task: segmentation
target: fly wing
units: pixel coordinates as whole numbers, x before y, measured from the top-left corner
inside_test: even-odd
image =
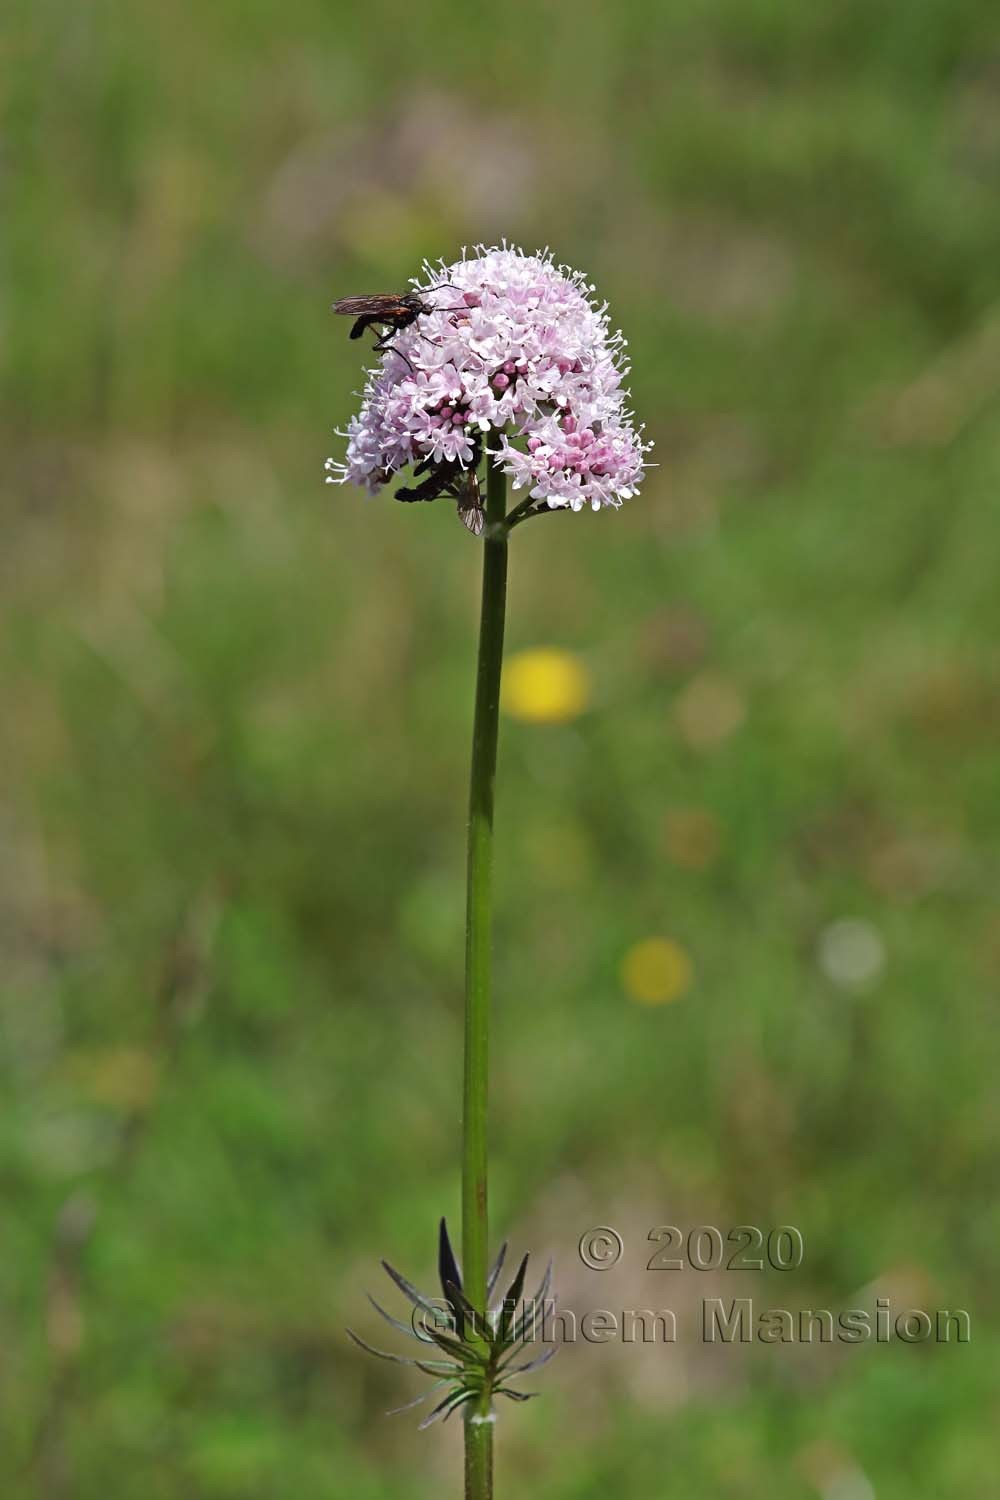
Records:
[[[485,529],[485,517],[482,507],[480,487],[475,469],[469,469],[457,497],[458,514],[463,524],[470,533],[478,537],[482,535]]]
[[[481,508],[477,505],[470,507],[460,505],[458,513],[463,524],[470,533],[477,537],[482,536],[485,529],[485,517]]]
[[[399,311],[400,297],[395,294],[372,294],[339,299],[332,304],[332,311],[336,314],[356,317],[365,315],[377,317]]]

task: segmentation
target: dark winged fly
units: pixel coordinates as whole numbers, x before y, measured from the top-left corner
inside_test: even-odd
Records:
[[[360,337],[367,328],[380,326],[382,330],[374,346],[376,351],[383,352],[392,347],[391,340],[398,333],[411,326],[419,317],[437,310],[446,311],[466,309],[435,309],[433,304],[425,300],[426,296],[451,284],[443,283],[422,291],[409,291],[399,294],[372,294],[339,299],[332,304],[332,311],[337,315],[353,316],[356,320],[349,335],[352,340]]]
[[[477,537],[482,535],[485,528],[485,516],[483,511],[480,484],[476,469],[468,468],[463,474],[456,498],[459,518],[468,531]]]
[[[473,535],[482,536],[485,524],[477,467],[481,456],[481,441],[475,439],[471,464],[464,469],[457,460],[442,459],[436,463],[427,457],[415,470],[415,476],[427,475],[418,485],[401,487],[396,492],[396,498],[404,503],[427,502],[446,496],[456,500],[459,518]]]

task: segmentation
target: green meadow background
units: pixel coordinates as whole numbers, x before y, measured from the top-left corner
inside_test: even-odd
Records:
[[[498,1494],[539,1499],[931,1500],[992,1495],[997,1468],[998,1050],[1000,769],[1000,18],[994,0],[708,0],[491,7],[216,0],[209,5],[11,0],[0,23],[0,360],[2,364],[0,999],[0,1490],[17,1500],[425,1500],[459,1491],[460,1433],[382,1414],[420,1390],[412,1373],[365,1358],[342,1329],[385,1343],[365,1290],[401,1311],[378,1257],[428,1282],[438,1215],[457,1216],[464,825],[480,553],[449,507],[405,507],[322,484],[362,380],[361,351],[327,309],[334,296],[404,285],[421,261],[505,236],[587,270],[630,339],[633,402],[658,447],[643,493],[618,512],[533,522],[512,538],[509,651],[564,651],[588,701],[561,723],[504,717],[499,784],[492,1217],[496,1235],[547,1260],[570,1309],[673,1308],[676,1346],[576,1343],[537,1378],[542,1400],[500,1413]],[[707,1347],[697,1335],[700,1298],[751,1296],[759,1307],[968,1308],[971,1344]],[[650,1229],[797,1225],[806,1255],[794,1272],[648,1271]],[[617,1227],[626,1249],[615,1271],[587,1271],[575,1247],[595,1225]],[[673,956],[669,984],[641,980],[648,955]]]

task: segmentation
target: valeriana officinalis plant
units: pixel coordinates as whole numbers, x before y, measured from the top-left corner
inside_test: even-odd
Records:
[[[545,1362],[555,1348],[521,1361],[538,1332],[552,1272],[547,1271],[533,1300],[523,1301],[527,1256],[497,1300],[505,1245],[491,1268],[488,1255],[487,1118],[493,811],[509,534],[535,514],[616,507],[637,493],[649,448],[626,406],[624,338],[610,331],[605,306],[591,300],[595,289],[578,273],[554,264],[549,253],[530,255],[504,245],[430,267],[407,293],[343,299],[334,310],[356,316],[352,337],[373,328],[381,361],[368,375],[360,412],[348,425],[346,457],[327,461],[328,483],[354,483],[377,495],[411,467],[415,482],[395,488],[401,502],[453,499],[467,529],[483,539],[483,579],[472,751],[468,845],[462,1156],[462,1270],[441,1220],[438,1259],[443,1301],[431,1300],[384,1261],[385,1270],[414,1311],[409,1323],[375,1308],[396,1330],[421,1340],[427,1356],[407,1358],[374,1349],[352,1334],[368,1352],[415,1366],[432,1377],[437,1401],[424,1425],[462,1409],[465,1423],[465,1493],[468,1500],[492,1497],[494,1397],[525,1400],[531,1396],[510,1381]],[[507,481],[524,496],[507,509]]]

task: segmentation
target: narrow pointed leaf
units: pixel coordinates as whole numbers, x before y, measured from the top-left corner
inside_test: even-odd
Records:
[[[414,1362],[416,1368],[429,1375],[435,1375],[442,1371],[447,1371],[450,1379],[458,1380],[462,1378],[463,1372],[462,1367],[456,1363],[441,1361],[431,1361],[427,1362],[418,1360]]]
[[[420,1335],[413,1326],[396,1318],[383,1309],[370,1294],[366,1294],[370,1303],[379,1315],[396,1330],[422,1343],[429,1343],[429,1339]]]
[[[516,1273],[503,1299],[505,1303],[517,1303],[522,1297],[527,1267],[530,1255],[526,1253],[523,1257]]]
[[[463,1316],[463,1334],[467,1337],[470,1332],[488,1339],[490,1331],[490,1326],[487,1320],[476,1310],[463,1291],[452,1283],[448,1283],[449,1300],[453,1305],[457,1304]]]
[[[475,1399],[478,1393],[471,1391],[465,1394],[462,1399],[453,1403],[447,1412],[444,1418],[444,1422],[447,1422],[454,1413],[462,1406]]]
[[[506,1397],[516,1402],[525,1402],[538,1396],[540,1392],[522,1392],[509,1389],[505,1387],[500,1387],[495,1390],[494,1394]]]
[[[478,1366],[482,1362],[478,1354],[464,1345],[459,1343],[453,1337],[428,1329],[428,1335],[440,1349],[465,1365]]]
[[[550,1361],[559,1351],[559,1345],[549,1345],[539,1357],[511,1368],[510,1361],[517,1356],[513,1354],[497,1369],[503,1372],[505,1379],[515,1375],[532,1371],[541,1367]]]
[[[473,1398],[473,1393],[460,1391],[451,1393],[441,1402],[433,1410],[419,1425],[418,1430],[424,1430],[456,1407]]]
[[[551,1287],[553,1267],[553,1263],[551,1258],[547,1265],[545,1273],[533,1299],[536,1303],[543,1301]]]
[[[442,1217],[439,1224],[439,1273],[443,1289],[446,1282],[451,1282],[461,1290],[463,1286],[460,1269],[452,1247],[448,1231],[446,1219]]]
[[[498,1323],[498,1332],[501,1342],[506,1343],[516,1314],[517,1306],[522,1296],[529,1256],[526,1252],[516,1274],[502,1300],[502,1309]]]
[[[452,1391],[421,1421],[418,1427],[418,1431],[422,1431],[441,1418],[460,1397],[464,1393]]]
[[[528,1338],[539,1321],[544,1321],[545,1302],[551,1287],[553,1265],[551,1259],[542,1280],[533,1298],[529,1299],[521,1316],[515,1324],[511,1334],[511,1341],[516,1342]],[[551,1301],[553,1306],[556,1299],[552,1297]]]
[[[350,1328],[346,1328],[346,1332],[353,1342],[366,1352],[376,1357],[402,1365],[423,1367],[420,1361],[411,1358],[380,1350],[368,1344]],[[438,1362],[437,1369],[451,1369],[452,1365],[447,1365],[443,1362]]]
[[[486,1286],[487,1303],[492,1295],[499,1277],[505,1258],[508,1247],[508,1242],[504,1241],[501,1245],[495,1261],[488,1274]]]
[[[416,1398],[386,1412],[390,1416],[399,1414],[412,1409],[423,1402],[436,1391],[449,1382],[442,1380],[437,1380]]]
[[[388,1275],[407,1299],[416,1306],[433,1313],[440,1314],[441,1309],[431,1300],[418,1291],[413,1285],[386,1261],[382,1260],[381,1264]]]
[[[452,1309],[455,1320],[455,1330],[460,1341],[464,1335],[464,1313],[460,1302],[454,1293],[463,1291],[461,1276],[448,1235],[446,1220],[442,1216],[439,1228],[439,1254],[438,1261],[439,1277],[444,1295]]]

